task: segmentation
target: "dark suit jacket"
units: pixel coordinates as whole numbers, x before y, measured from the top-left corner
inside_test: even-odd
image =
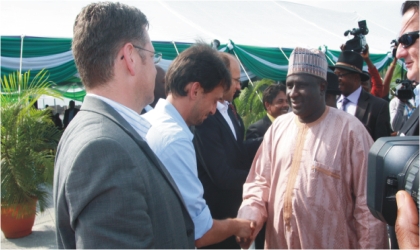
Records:
[[[204,191],[204,197],[214,219],[235,218],[242,200],[242,188],[248,174],[251,164],[251,160],[248,156],[247,147],[243,141],[244,135],[243,123],[239,126],[238,122],[232,121],[236,131],[237,138],[236,140],[228,124],[218,109],[213,116],[209,116],[201,125],[195,127],[194,145],[196,152],[199,178],[203,185]],[[210,246],[208,248],[239,248],[235,241],[234,237],[230,237],[229,239],[218,244]],[[230,116],[232,114],[229,108]]]
[[[399,136],[415,136],[419,135],[419,110],[420,106],[414,110],[412,115],[410,117],[404,124],[400,131],[398,133]]]
[[[248,127],[246,134],[246,140],[248,141],[254,139],[260,139],[262,143],[262,137],[263,139],[265,133],[271,125],[272,123],[270,119],[266,114],[263,118],[252,124]],[[259,147],[257,147],[252,150],[249,152],[254,158],[258,148]]]
[[[106,249],[115,248],[122,249],[126,248],[135,249],[158,248],[194,248],[194,225],[190,217],[176,185],[168,172],[147,144],[125,119],[120,116],[112,107],[97,98],[86,96],[81,110],[62,135],[57,151],[55,167],[53,192],[55,212],[57,248],[99,248]]]
[[[70,122],[72,120],[69,120],[69,113],[70,109],[66,109],[68,110],[65,110],[63,121],[64,128],[66,128]],[[73,120],[74,118],[79,111],[79,109],[75,108],[74,107],[74,111]]]
[[[266,114],[263,118],[252,124],[248,127],[246,134],[246,139],[250,139],[255,138],[264,137],[265,132],[266,132],[271,125],[272,123],[270,119]]]
[[[375,142],[378,138],[383,137],[390,136],[391,132],[390,119],[389,104],[384,100],[380,98],[375,97],[368,93],[362,90],[358,101],[356,110],[355,115],[363,124]]]

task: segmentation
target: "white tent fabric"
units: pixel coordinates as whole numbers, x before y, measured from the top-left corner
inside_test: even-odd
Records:
[[[127,1],[123,2],[137,7],[145,13],[150,23],[149,33],[153,41],[195,42],[198,38],[208,42],[216,38],[223,44],[227,43],[230,39],[237,44],[245,44],[255,46],[292,48],[296,46],[311,47],[317,47],[325,45],[330,49],[337,50],[348,38],[343,36],[344,31],[357,27],[357,21],[366,19],[370,31],[366,38],[372,53],[385,53],[390,51],[389,44],[398,34],[401,17],[399,11],[402,1],[296,1],[292,2],[280,1]],[[89,1],[58,1],[2,1],[2,7],[0,11],[0,22],[8,25],[2,25],[2,35],[17,35],[72,38],[72,28],[74,20],[81,8],[87,5]],[[26,17],[21,19],[16,18],[16,13]]]

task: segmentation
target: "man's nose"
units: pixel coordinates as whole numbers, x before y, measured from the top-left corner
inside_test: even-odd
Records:
[[[216,111],[217,105],[218,104],[214,104],[211,109],[210,112],[211,115],[214,115]]]
[[[294,86],[293,88],[289,90],[289,96],[292,97],[296,96],[297,94],[296,88]]]
[[[402,46],[402,44],[399,44],[397,48],[396,56],[398,59],[403,58],[405,58],[407,54],[407,49]]]

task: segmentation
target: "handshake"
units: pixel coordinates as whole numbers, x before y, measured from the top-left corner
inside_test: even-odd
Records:
[[[255,238],[258,232],[255,232],[256,226],[256,222],[243,219],[242,219],[237,218],[235,219],[238,223],[239,229],[238,227],[237,233],[235,233],[237,243],[239,244],[241,248],[246,249],[248,249]]]

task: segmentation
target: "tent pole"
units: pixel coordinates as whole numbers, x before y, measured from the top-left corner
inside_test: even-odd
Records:
[[[23,52],[23,42],[25,35],[22,34],[21,37],[21,45],[20,58],[19,75],[19,79],[18,90],[19,96],[21,91],[20,88],[20,84],[22,80],[22,68]]]
[[[284,51],[283,51],[281,47],[279,47],[280,50],[283,54],[285,58],[289,61],[289,59],[286,55]]]
[[[176,51],[177,55],[179,55],[179,52],[174,41],[172,41],[173,44]]]

